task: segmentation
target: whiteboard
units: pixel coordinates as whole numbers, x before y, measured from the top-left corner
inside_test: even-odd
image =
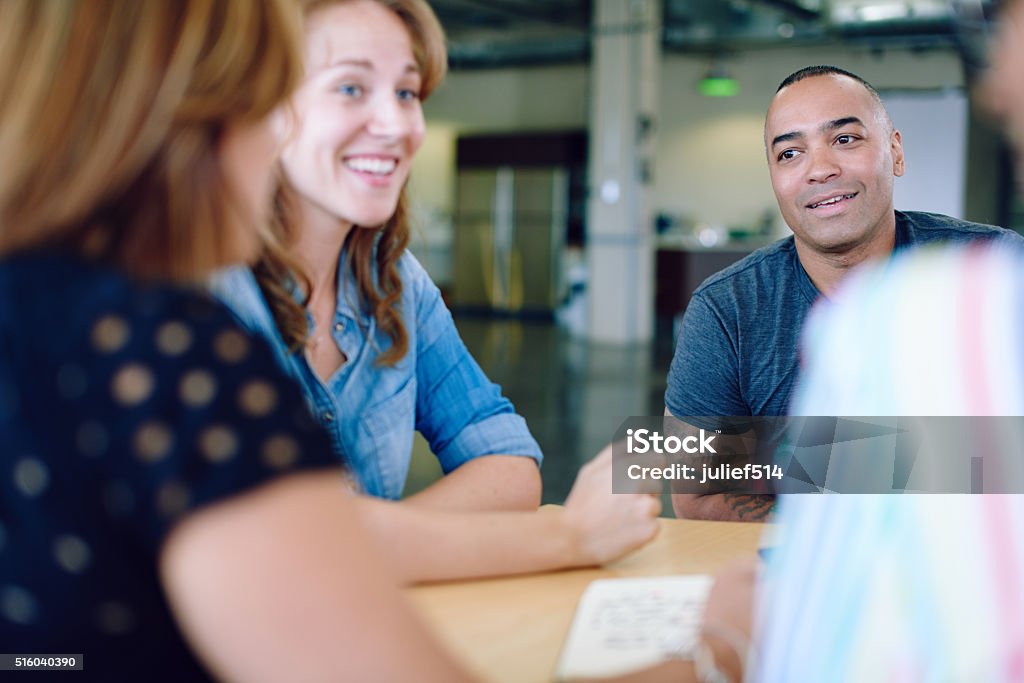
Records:
[[[906,163],[905,175],[895,180],[894,203],[895,209],[925,211],[963,218],[965,189],[968,122],[968,101],[962,89],[890,91],[879,93],[897,130],[901,131]]]

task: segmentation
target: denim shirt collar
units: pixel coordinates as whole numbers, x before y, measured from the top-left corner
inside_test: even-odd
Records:
[[[236,266],[221,270],[211,277],[209,287],[214,296],[226,304],[240,324],[246,329],[261,336],[269,342],[278,363],[283,367],[288,367],[289,351],[277,327],[270,309],[265,303],[262,292],[251,269],[247,266]]]
[[[336,291],[336,315],[359,324],[365,330],[368,326],[368,322],[371,315],[369,311],[363,310],[360,304],[358,282],[352,269],[347,267],[346,262],[348,250],[343,248],[339,254],[337,266]],[[296,277],[290,275],[284,283],[284,288],[298,305],[305,307],[307,296]],[[307,310],[306,317],[311,329],[313,324],[312,317]],[[373,278],[376,284],[376,272]]]
[[[226,303],[234,315],[246,329],[259,332],[269,338],[279,336],[270,309],[265,305],[262,294],[253,272],[248,266],[242,265],[221,269],[210,278],[209,288],[216,297]]]
[[[361,326],[366,327],[365,321],[369,316],[369,311],[360,311],[358,282],[353,269],[347,266],[348,254],[347,248],[343,248],[339,254],[336,301],[336,310],[337,314],[347,319],[359,322]]]

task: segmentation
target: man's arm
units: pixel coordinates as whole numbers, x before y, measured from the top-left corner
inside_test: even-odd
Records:
[[[769,515],[775,502],[775,496],[732,492],[713,493],[672,492],[672,501],[674,512],[678,518],[724,521],[741,521],[756,522],[765,521]],[[720,434],[716,436],[719,451],[723,454],[728,453],[750,454],[756,450],[756,438],[752,430],[738,435]],[[670,410],[665,408],[665,433],[683,437],[698,433],[699,429],[674,417]]]
[[[770,514],[775,501],[775,495],[727,493],[706,495],[674,493],[672,497],[673,508],[677,517],[682,518],[725,521],[765,522]]]
[[[684,315],[667,382],[665,415],[670,418],[702,417],[706,420],[748,415],[749,408],[739,383],[737,322],[699,292],[693,296]],[[676,516],[682,518],[739,521],[763,521],[768,515],[775,497],[737,493],[711,493],[693,492],[692,487],[687,491],[673,493],[672,498]],[[735,438],[746,442],[731,449],[737,453],[752,453],[756,443],[753,432],[732,436],[721,434],[717,441],[728,448],[729,440]],[[690,426],[680,419],[667,419],[665,433],[682,430],[681,437],[690,434]]]

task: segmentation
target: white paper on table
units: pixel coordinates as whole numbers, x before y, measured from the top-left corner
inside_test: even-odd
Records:
[[[556,678],[561,681],[570,678],[611,676],[652,665],[671,657],[688,653],[696,643],[704,606],[712,583],[712,577],[708,575],[677,576],[606,579],[593,581],[585,591],[578,606],[557,667]]]

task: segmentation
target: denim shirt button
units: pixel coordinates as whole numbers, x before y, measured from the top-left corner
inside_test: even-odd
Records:
[[[333,412],[329,411],[324,411],[321,416],[323,423],[331,423],[335,420],[335,416]]]
[[[334,330],[337,332],[342,332],[344,328],[344,324],[341,322],[336,322],[334,325]]]

